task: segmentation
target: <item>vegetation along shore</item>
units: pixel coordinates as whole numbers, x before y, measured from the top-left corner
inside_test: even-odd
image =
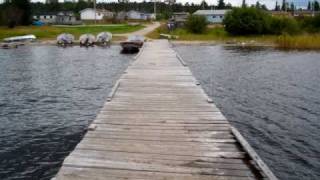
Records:
[[[169,35],[172,39],[184,41],[213,41],[227,43],[257,45],[271,45],[287,49],[320,49],[320,15],[301,18],[297,18],[284,16],[276,17],[272,16],[261,9],[243,7],[245,8],[235,8],[227,13],[223,21],[222,25],[209,25],[203,16],[191,15],[188,18],[184,26],[169,31],[166,24],[164,24],[153,32],[148,34],[148,37],[153,38],[160,38],[161,34]]]

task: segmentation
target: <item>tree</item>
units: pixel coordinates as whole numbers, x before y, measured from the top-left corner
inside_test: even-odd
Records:
[[[10,27],[14,27],[16,25],[29,25],[31,22],[31,5],[29,0],[13,0],[9,1],[6,1],[6,8],[4,9],[5,19],[7,19],[8,24]]]
[[[283,0],[281,9],[282,11],[286,11],[287,9],[287,5],[286,0]]]
[[[273,10],[278,11],[280,11],[280,6],[278,5],[278,1],[276,1],[275,9]]]
[[[295,11],[295,6],[293,2],[291,2],[290,6],[290,10],[293,11]]]
[[[309,0],[307,8],[309,10],[311,10],[311,2]]]
[[[190,15],[187,20],[185,25],[186,25],[187,30],[193,33],[200,34],[206,31],[208,23],[205,17],[205,16],[194,15]]]
[[[255,8],[260,9],[261,9],[261,6],[259,1],[257,1],[255,7]]]
[[[224,0],[218,0],[217,10],[218,9],[225,9],[226,7]]]
[[[227,13],[223,21],[223,23],[225,26],[225,30],[229,33],[235,35],[239,35],[258,34],[262,34],[269,33],[271,28],[270,27],[270,22],[271,16],[263,11],[255,8],[234,8],[233,10]]]
[[[320,10],[320,6],[318,1],[315,1],[314,4],[314,9],[315,11],[319,11]]]
[[[200,5],[202,8],[203,9],[207,9],[208,7],[208,5],[206,1],[204,0],[203,0]]]
[[[242,3],[242,8],[243,8],[247,7],[246,2],[247,1],[243,0]]]

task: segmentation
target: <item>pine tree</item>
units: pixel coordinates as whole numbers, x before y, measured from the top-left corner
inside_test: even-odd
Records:
[[[243,0],[242,3],[242,8],[243,8],[247,7],[246,2],[247,1]]]
[[[261,9],[261,6],[259,1],[257,1],[255,7],[255,8],[260,9]]]
[[[320,10],[320,6],[318,1],[315,1],[314,4],[314,9],[315,11],[319,11]]]
[[[226,7],[224,0],[218,0],[218,3],[217,8],[220,9],[225,9],[225,5]]]
[[[307,8],[309,10],[311,10],[311,2],[309,0]]]
[[[286,0],[283,0],[281,9],[282,11],[286,11],[287,9],[287,5]]]

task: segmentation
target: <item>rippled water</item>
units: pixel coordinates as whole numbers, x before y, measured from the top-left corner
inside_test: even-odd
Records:
[[[119,54],[121,48],[115,45],[110,48],[87,48],[72,47],[63,49],[53,46],[35,46],[33,47],[19,47],[18,49],[0,50],[0,172],[0,179],[49,179],[54,176],[66,155],[72,150],[82,137],[88,124],[92,121],[103,104],[114,83],[133,58]]]
[[[262,158],[280,179],[289,180],[316,180],[320,179],[320,52],[315,52],[281,51],[270,48],[247,48],[216,46],[177,46],[176,49],[188,64],[194,74],[202,84],[207,93],[213,98],[215,102],[226,116],[241,132]]]

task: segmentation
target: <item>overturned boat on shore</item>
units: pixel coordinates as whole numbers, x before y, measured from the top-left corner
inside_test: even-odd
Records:
[[[126,41],[120,43],[120,44],[122,47],[122,53],[134,53],[138,52],[141,47],[143,46],[145,39],[143,36],[139,35],[131,35],[131,37],[130,35]]]
[[[96,43],[100,45],[109,45],[112,39],[112,34],[109,32],[102,32],[98,34],[96,39]]]
[[[62,34],[60,34],[57,38],[57,44],[62,46],[71,45],[73,44],[75,39],[73,35],[72,34],[64,33]]]
[[[94,35],[90,34],[84,34],[82,35],[81,35],[79,39],[80,43],[80,46],[88,46],[86,47],[90,46],[93,46],[95,44],[96,40]]]
[[[29,35],[19,36],[11,37],[3,39],[3,41],[7,43],[16,42],[23,42],[32,41],[36,40],[36,36],[31,34]]]

